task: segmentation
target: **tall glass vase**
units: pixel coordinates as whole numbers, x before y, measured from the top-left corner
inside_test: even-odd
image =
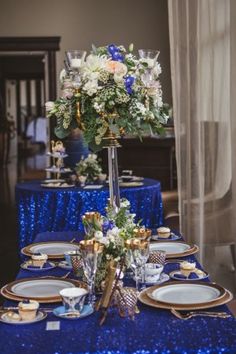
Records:
[[[106,148],[108,152],[108,166],[109,182],[109,186],[110,204],[114,209],[117,213],[120,207],[120,200],[119,179],[118,169],[117,148],[121,146],[120,145],[117,140],[115,135],[109,130],[107,134],[103,139],[104,139],[104,148]]]

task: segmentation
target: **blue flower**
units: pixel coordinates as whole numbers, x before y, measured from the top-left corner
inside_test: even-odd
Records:
[[[103,232],[104,234],[107,233],[108,230],[110,230],[115,226],[113,221],[107,220],[106,219],[103,223],[102,228],[103,228]]]
[[[108,51],[110,54],[111,55],[115,52],[119,52],[118,46],[117,48],[114,44],[112,44],[108,46]]]
[[[112,54],[112,60],[122,62],[124,61],[124,57],[120,52],[116,51]]]
[[[128,94],[132,94],[133,91],[132,88],[133,83],[134,85],[135,79],[133,76],[129,75],[128,75],[124,77],[125,83],[125,87]]]
[[[108,46],[108,51],[112,58],[112,60],[122,62],[124,61],[124,57],[121,53],[119,48],[113,44],[112,44]]]

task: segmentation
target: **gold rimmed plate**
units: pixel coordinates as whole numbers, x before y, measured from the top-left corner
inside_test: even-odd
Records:
[[[1,314],[0,317],[0,321],[7,324],[21,325],[30,324],[44,320],[47,316],[48,315],[44,312],[40,310],[39,310],[35,318],[31,320],[16,320],[8,316],[8,313],[12,311],[7,311]]]
[[[160,301],[153,299],[152,294],[156,289],[160,289],[165,287],[169,285],[172,286],[173,284],[177,285],[181,284],[174,282],[169,283],[158,286],[154,286],[144,290],[139,294],[139,300],[143,303],[150,306],[158,308],[169,309],[174,308],[178,310],[192,310],[205,309],[221,305],[226,303],[232,300],[233,296],[229,291],[220,286],[216,284],[208,283],[192,283],[193,286],[204,284],[209,285],[217,291],[215,292],[213,291],[215,298],[205,301],[200,302],[199,300],[197,303],[193,301],[190,303],[184,303],[184,300],[180,301],[182,303],[176,303],[176,297],[174,303],[172,299],[172,301]],[[190,285],[190,283],[186,281],[186,285]]]
[[[17,280],[6,285],[1,289],[1,294],[5,297],[14,300],[19,300],[26,299],[35,300],[42,303],[59,302],[62,300],[59,294],[59,291],[65,288],[72,287],[81,287],[87,289],[87,285],[83,282],[71,279],[64,279],[56,277],[43,277],[41,278],[29,278]]]
[[[70,251],[78,251],[80,247],[78,243],[67,242],[63,241],[52,241],[50,242],[46,242],[34,243],[27,246],[22,249],[21,252],[23,254],[30,257],[35,253],[38,253],[47,254],[49,259],[60,259],[64,258],[64,253]]]
[[[155,251],[165,251],[166,253],[166,258],[172,258],[183,257],[191,255],[197,253],[199,250],[198,246],[194,244],[189,244],[183,241],[177,241],[175,242],[168,240],[164,241],[159,241],[151,242],[150,245],[150,252]]]
[[[129,182],[120,182],[119,185],[121,187],[139,187],[144,185],[144,184],[143,182],[135,181],[131,181]]]

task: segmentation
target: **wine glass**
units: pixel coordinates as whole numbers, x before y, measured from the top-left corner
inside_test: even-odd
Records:
[[[138,291],[139,283],[139,273],[141,273],[141,278],[142,288],[145,287],[145,265],[149,257],[149,242],[145,240],[136,239],[126,240],[126,245],[128,249],[128,254],[130,259],[131,267],[135,270],[135,274],[136,288]]]
[[[94,292],[95,275],[97,270],[97,268],[101,260],[101,258],[104,246],[97,242],[93,240],[84,240],[80,242],[80,250],[82,258],[83,264],[83,270],[88,284],[89,290],[89,304],[93,305],[96,299]]]

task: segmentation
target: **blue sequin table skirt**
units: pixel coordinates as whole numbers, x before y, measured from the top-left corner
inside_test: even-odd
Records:
[[[81,219],[82,215],[87,211],[98,211],[103,214],[105,213],[105,208],[109,194],[108,188],[87,190],[76,187],[69,189],[53,189],[40,187],[40,181],[34,181],[16,184],[16,201],[18,212],[19,249],[33,242],[37,233],[48,231],[83,231],[83,227]],[[143,187],[121,188],[121,197],[127,198],[131,203],[131,212],[136,214],[136,221],[142,220],[142,224],[150,228],[155,228],[163,224],[163,213],[160,181],[145,178]]]
[[[77,354],[81,353],[114,354],[134,353],[139,354],[224,354],[222,353],[236,354],[236,320],[232,317],[224,319],[205,317],[196,317],[186,321],[178,319],[167,310],[154,308],[138,303],[140,313],[132,320],[120,317],[115,309],[110,312],[104,325],[99,327],[99,313],[95,313],[87,318],[72,320],[60,319],[49,313],[46,320],[30,325],[11,325],[0,323],[0,354]],[[48,233],[39,234],[36,238],[36,242],[51,241],[55,240],[68,241],[76,237],[76,242],[82,238],[78,233],[72,232]],[[56,268],[51,270],[37,273],[21,269],[17,277],[18,279],[39,276],[62,276],[66,274],[66,270]],[[47,321],[60,321],[60,330],[46,331]],[[176,264],[167,264],[163,270],[168,273],[175,269]],[[215,311],[229,311],[225,305],[211,309]],[[7,301],[5,305],[10,306],[17,305],[12,301]],[[194,256],[184,258],[190,261],[196,261]],[[47,307],[54,308],[60,304],[52,304]],[[134,282],[130,285],[134,287]]]

